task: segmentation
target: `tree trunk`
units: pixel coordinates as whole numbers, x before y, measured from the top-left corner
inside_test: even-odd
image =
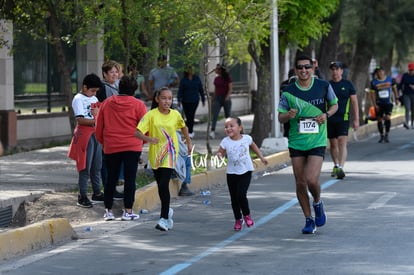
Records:
[[[57,60],[58,66],[58,70],[61,76],[63,92],[66,97],[66,101],[67,103],[70,120],[70,124],[72,133],[76,125],[76,121],[73,115],[72,104],[73,95],[72,90],[70,76],[71,69],[67,61],[61,39],[60,40],[61,35],[59,27],[59,22],[53,7],[50,7],[49,10],[50,16],[49,21],[50,19],[50,30],[52,38],[51,42],[55,49],[56,53]]]
[[[206,55],[204,56],[203,73],[203,78],[204,82],[203,84],[203,88],[205,92],[205,101],[207,104],[208,111],[207,126],[205,135],[206,139],[206,143],[207,153],[212,156],[212,150],[210,142],[209,134],[212,116],[212,104],[210,94],[208,90],[208,77],[209,73],[208,68],[208,56]]]
[[[255,63],[258,80],[258,88],[255,97],[253,98],[254,106],[254,117],[251,135],[256,144],[260,147],[264,139],[268,137],[272,130],[271,123],[275,123],[271,121],[272,114],[272,104],[268,104],[273,101],[272,93],[271,76],[270,71],[271,73],[270,43],[260,45],[261,49],[261,55],[259,56],[253,42],[250,42],[248,50]]]
[[[391,69],[392,69],[393,51],[394,49],[392,48],[390,49],[389,49],[388,53],[385,57],[381,59],[380,63],[383,68],[384,68],[385,72],[387,75],[391,75],[392,73]]]
[[[337,60],[338,46],[340,38],[342,8],[343,4],[340,4],[337,10],[328,20],[329,24],[331,25],[331,29],[329,33],[321,39],[318,55],[318,62],[320,70],[324,73],[326,80],[330,80],[330,70],[329,66],[331,61]],[[343,62],[345,60],[338,60]],[[344,3],[341,0],[340,3]]]
[[[350,72],[349,79],[352,81],[357,92],[358,101],[359,105],[360,123],[361,125],[364,124],[364,114],[366,115],[368,111],[367,106],[370,106],[370,101],[366,102],[363,111],[362,106],[362,102],[367,98],[366,88],[369,88],[369,79],[370,79],[368,74],[369,66],[372,56],[371,50],[372,46],[370,42],[369,38],[366,37],[366,33],[360,32],[358,36],[353,61],[350,68]]]
[[[129,21],[128,17],[128,13],[125,0],[123,0],[122,2],[121,0],[122,16],[122,20],[121,18],[122,26],[122,39],[125,50],[125,54],[123,64],[124,65],[123,72],[125,76],[128,72],[127,71],[129,65],[130,55],[130,44],[128,30]]]

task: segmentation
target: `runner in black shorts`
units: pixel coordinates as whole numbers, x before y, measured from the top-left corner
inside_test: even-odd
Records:
[[[304,151],[291,148],[289,148],[289,153],[291,158],[298,157],[305,157],[305,158],[313,155],[316,156],[320,156],[324,158],[325,156],[326,147],[322,146],[323,147],[318,147],[310,149],[311,150]]]
[[[326,122],[328,117],[336,112],[337,108],[337,98],[330,84],[326,81],[318,79],[313,76],[312,58],[305,56],[298,56],[295,61],[295,73],[297,77],[296,81],[282,89],[282,93],[278,108],[279,113],[278,118],[281,123],[289,123],[290,127],[288,135],[288,145],[291,158],[296,187],[296,195],[305,217],[305,225],[302,230],[302,234],[313,234],[317,227],[323,226],[326,222],[326,215],[321,197],[321,189],[319,179],[325,153],[325,149],[327,144],[327,135]],[[315,218],[312,215],[311,203],[315,214]],[[313,204],[310,200],[309,192],[313,199]]]
[[[355,131],[359,126],[359,121],[358,102],[355,89],[351,82],[342,78],[343,72],[343,65],[340,61],[335,61],[330,63],[331,77],[330,83],[338,99],[338,111],[328,119],[327,129],[331,156],[334,166],[331,176],[342,180],[345,176],[343,169],[347,156],[347,144],[348,132],[350,125],[349,117],[350,107],[352,107],[352,126]]]
[[[378,130],[380,134],[380,138],[379,143],[385,142],[388,143],[389,141],[389,134],[391,126],[391,115],[393,107],[393,102],[398,103],[398,96],[397,85],[394,79],[389,76],[386,76],[383,67],[377,67],[374,71],[374,78],[371,82],[371,97],[373,104],[376,109]],[[385,135],[384,132],[384,125],[385,127]],[[392,100],[394,95],[394,101]]]

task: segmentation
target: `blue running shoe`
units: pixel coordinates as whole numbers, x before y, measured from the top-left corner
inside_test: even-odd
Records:
[[[302,229],[302,233],[305,234],[311,234],[315,233],[316,229],[314,220],[311,218],[306,218],[306,223],[304,228]]]
[[[322,200],[320,200],[320,202],[315,204],[315,202],[313,205],[315,213],[315,223],[317,227],[319,227],[323,226],[326,222],[327,218],[325,213]]]

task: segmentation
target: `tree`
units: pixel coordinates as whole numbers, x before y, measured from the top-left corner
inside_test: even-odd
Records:
[[[62,0],[43,0],[33,1],[19,0],[15,1],[3,0],[1,7],[9,7],[0,13],[3,18],[14,20],[16,29],[26,29],[35,39],[47,39],[54,47],[58,56],[60,72],[64,81],[64,90],[68,97],[68,106],[71,106],[70,69],[66,61],[62,44],[83,43],[90,33],[96,33],[105,26],[104,40],[109,41],[111,54],[118,48],[125,66],[131,59],[154,60],[155,53],[165,53],[174,47],[174,41],[184,41],[192,60],[199,58],[204,52],[206,45],[220,45],[220,59],[229,65],[253,60],[256,66],[259,85],[255,100],[262,108],[256,108],[252,136],[259,145],[269,135],[271,128],[272,105],[270,101],[272,97],[270,67],[270,19],[272,10],[268,0],[189,0],[184,2],[176,0],[167,1],[159,0],[107,0],[104,7],[93,0],[66,1]],[[301,47],[306,46],[310,39],[317,39],[329,30],[329,24],[323,21],[336,7],[338,0],[326,0],[322,2],[310,0],[279,0],[278,4],[279,22],[279,39],[281,53],[289,46]]]
[[[251,60],[255,62],[258,81],[258,89],[255,100],[256,104],[262,108],[255,108],[252,136],[260,146],[264,138],[268,137],[271,130],[272,102],[272,97],[270,67],[270,33],[270,27],[271,7],[269,1],[236,1],[238,0],[216,1],[190,1],[190,7],[201,12],[195,15],[194,23],[188,27],[187,36],[188,42],[196,48],[220,41],[222,59],[229,64]],[[294,0],[292,1],[278,1],[279,19],[279,33],[280,49],[282,53],[289,46],[304,46],[308,44],[310,38],[318,38],[329,29],[327,23],[323,23],[322,19],[328,16],[335,8],[338,1],[332,0],[321,2],[309,0]]]
[[[321,71],[324,72],[326,77],[328,77],[329,67],[330,62],[337,60],[340,53],[338,50],[340,42],[341,18],[343,12],[344,6],[344,1],[340,1],[339,6],[338,4],[336,11],[326,20],[331,27],[330,31],[320,39],[320,44],[318,52],[318,63]],[[341,61],[345,63],[347,62]]]
[[[248,61],[250,58],[247,50],[247,46],[251,38],[260,40],[269,35],[269,21],[266,21],[262,18],[269,18],[269,10],[267,4],[263,3],[254,3],[254,1],[222,1],[218,0],[212,1],[199,1],[193,0],[186,2],[186,5],[182,5],[181,11],[187,19],[184,34],[185,44],[188,48],[186,52],[191,53],[198,53],[205,54],[205,50],[208,45],[219,47],[219,56],[214,56],[219,58],[222,63],[229,67],[234,64]],[[204,65],[208,64],[206,53]],[[207,148],[211,151],[209,144],[207,136]],[[204,70],[205,80],[207,77],[207,70]],[[194,10],[203,12],[194,13]],[[208,105],[210,108],[210,102],[208,99]]]
[[[362,114],[362,103],[365,97],[365,88],[368,87],[370,78],[369,73],[370,60],[374,59],[380,64],[390,73],[392,64],[398,64],[407,59],[414,36],[411,30],[414,26],[414,18],[410,15],[414,12],[414,8],[411,1],[407,0],[401,0],[397,1],[385,0],[376,1],[372,0],[359,1],[353,0],[341,0],[345,8],[337,11],[341,14],[341,36],[340,40],[342,45],[346,44],[349,49],[348,52],[350,63],[350,72],[349,79],[354,83],[357,93],[360,105],[360,113]],[[363,124],[363,116],[360,116],[360,123]],[[347,45],[354,45],[352,48]],[[396,53],[396,57],[394,59],[394,53]],[[339,49],[335,45],[334,48]]]
[[[323,23],[323,19],[329,15],[335,8],[338,1],[334,0],[321,2],[309,0],[309,1],[278,1],[279,23],[279,44],[280,52],[284,52],[288,46],[295,46],[302,47],[307,45],[311,38],[318,38],[330,29],[328,23]],[[269,39],[260,41],[251,40],[249,51],[255,61],[258,77],[258,90],[257,103],[265,108],[257,108],[254,119],[252,131],[252,135],[259,145],[262,143],[263,139],[267,137],[270,132],[271,128],[269,121],[269,117],[271,117],[271,96],[271,92],[270,61],[270,46]]]
[[[114,0],[108,0],[103,7],[102,11],[99,15],[100,21],[104,23],[104,34],[103,36],[105,48],[105,59],[112,59],[122,63],[126,69],[130,63],[137,65],[138,70],[142,72],[149,72],[153,59],[151,59],[156,53],[155,40],[159,39],[155,34],[157,28],[156,17],[153,13],[154,7],[152,6],[159,1],[154,1]]]

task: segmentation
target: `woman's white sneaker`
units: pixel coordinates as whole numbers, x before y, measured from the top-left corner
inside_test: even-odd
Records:
[[[173,227],[173,223],[174,225],[173,218],[172,220],[173,214],[174,212],[172,208],[169,208],[169,211],[167,223],[168,230],[171,230]]]
[[[160,219],[155,228],[161,231],[168,231],[168,220],[163,218],[160,218]]]
[[[105,214],[104,215],[104,220],[107,221],[114,220],[115,218],[112,212],[113,211],[106,210]]]
[[[139,219],[140,216],[138,214],[134,214],[131,210],[131,213],[129,213],[125,210],[123,210],[123,214],[121,218],[121,219],[125,221],[129,221]]]

